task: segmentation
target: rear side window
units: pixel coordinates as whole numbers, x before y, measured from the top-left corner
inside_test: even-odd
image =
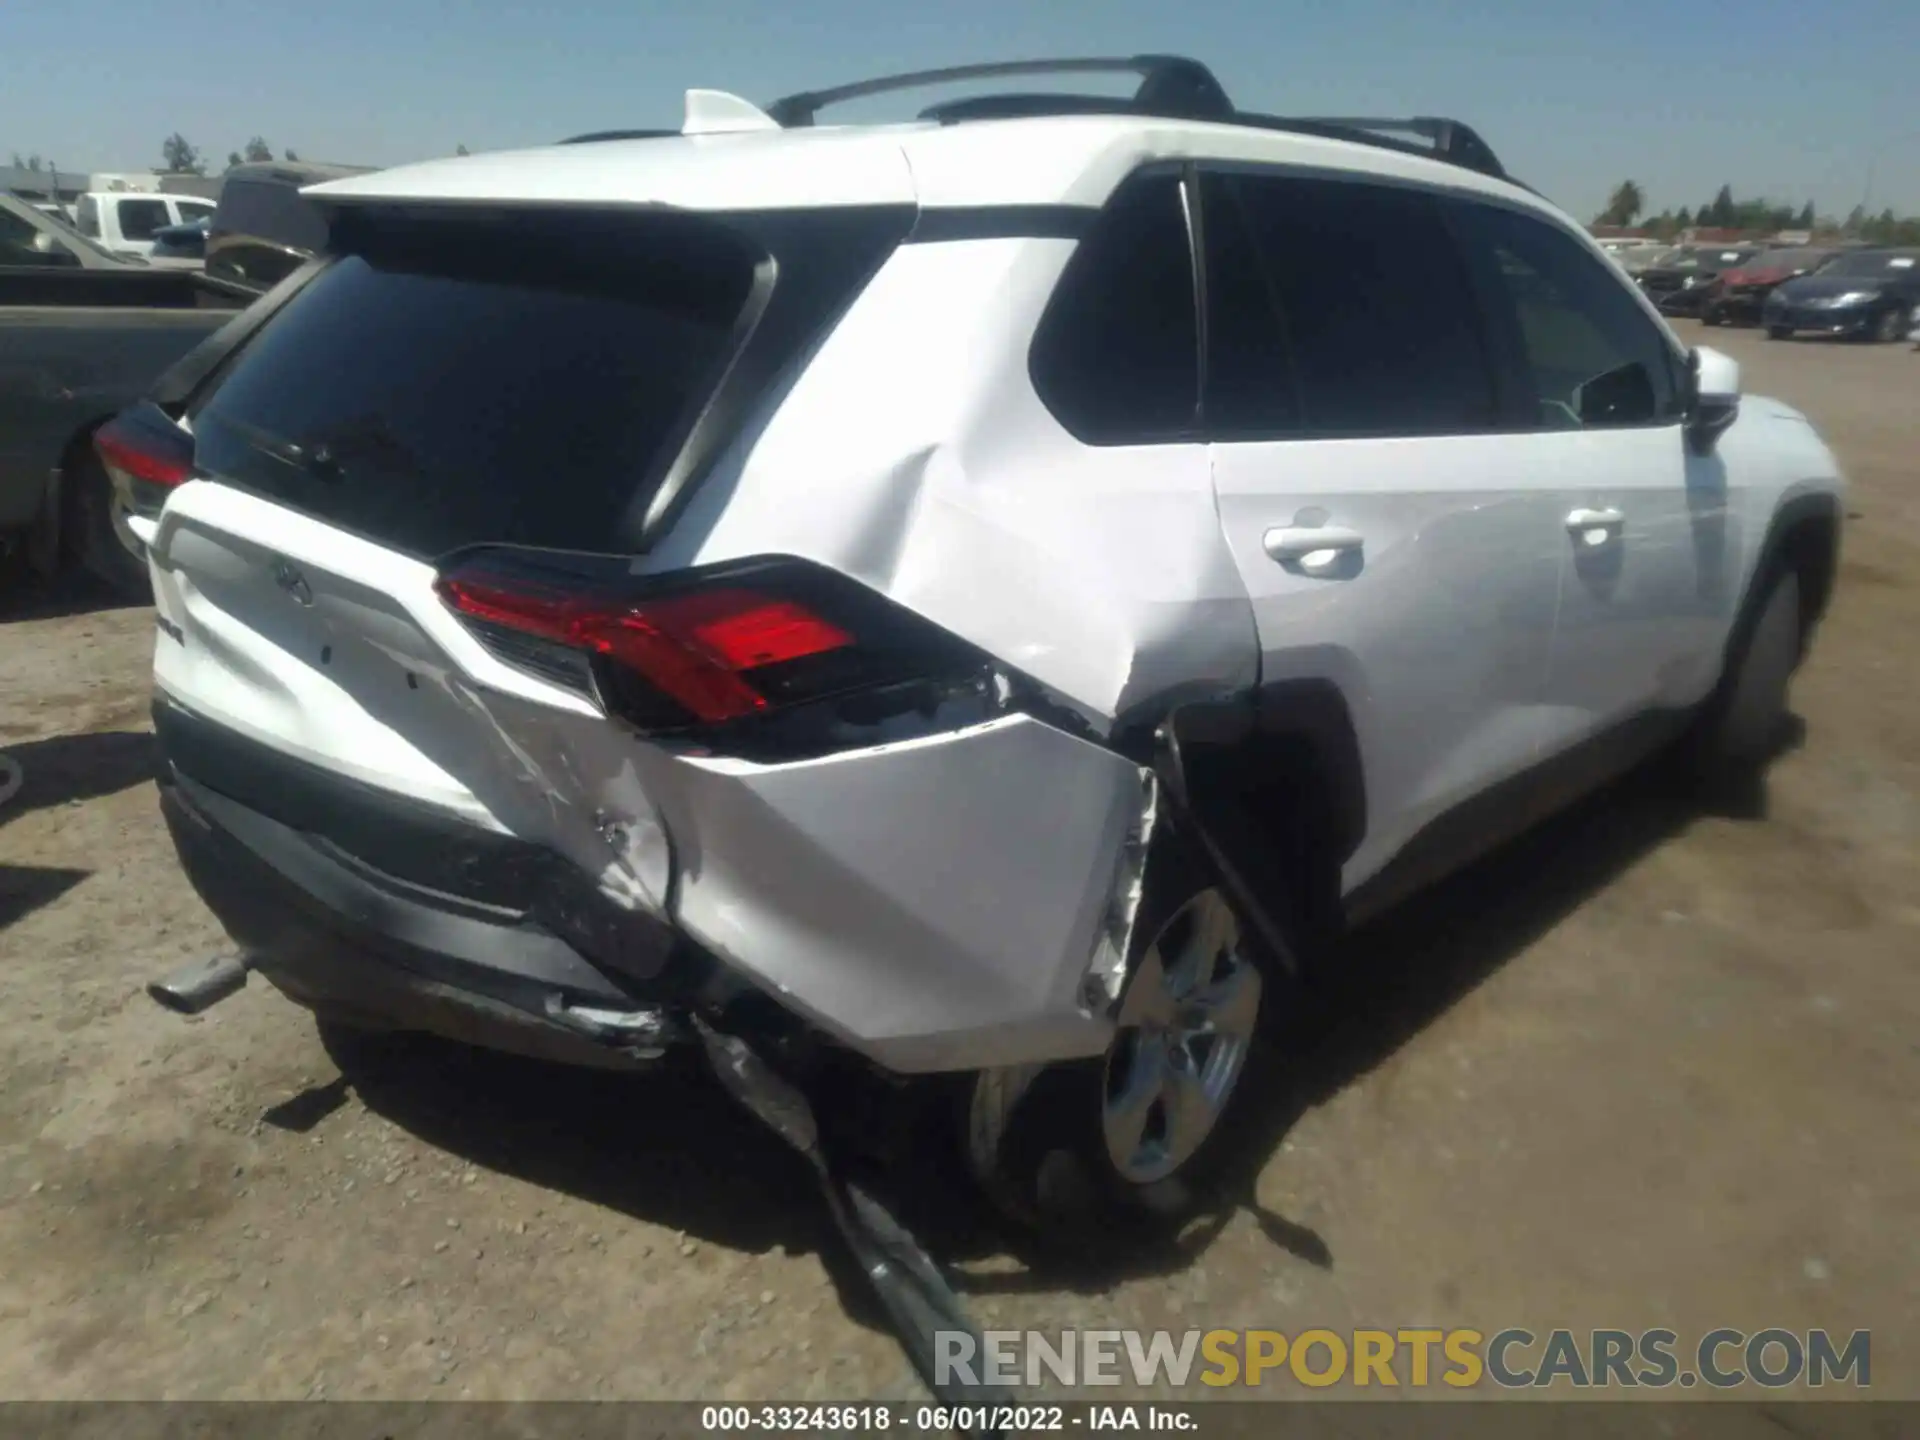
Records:
[[[221,233],[243,235],[315,254],[325,247],[328,235],[326,223],[315,205],[301,197],[298,186],[269,179],[235,178],[224,185],[213,225]]]
[[[722,227],[694,218],[571,214],[557,217],[502,213],[466,218],[341,223],[340,256],[303,288],[240,353],[226,377],[193,409],[197,468],[424,558],[479,541],[602,551],[616,546],[718,378],[753,279],[756,257]]]
[[[1617,274],[1572,237],[1548,223],[1503,207],[1463,202],[1456,209],[1458,228],[1490,290],[1509,334],[1517,330],[1526,395],[1537,429],[1595,428],[1656,424],[1679,419],[1681,409],[1672,348]]]
[[[1193,435],[1197,416],[1198,346],[1193,264],[1180,178],[1172,173],[1138,176],[1118,189],[1071,257],[1036,334],[1029,365],[1037,392],[1060,422],[1079,439],[1092,444],[1146,443]]]
[[[117,217],[121,237],[128,241],[150,241],[160,229],[174,223],[165,200],[122,199],[117,202]]]
[[[1207,251],[1208,363],[1206,406],[1208,433],[1228,439],[1294,435],[1369,436],[1483,432],[1495,426],[1498,411],[1470,277],[1450,238],[1436,200],[1414,191],[1359,182],[1237,173],[1204,176],[1202,212]]]

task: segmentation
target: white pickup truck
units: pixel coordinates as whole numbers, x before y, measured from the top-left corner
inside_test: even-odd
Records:
[[[149,259],[156,234],[163,229],[214,214],[215,202],[199,197],[167,194],[107,191],[84,193],[77,202],[75,223],[80,232],[115,254]]]

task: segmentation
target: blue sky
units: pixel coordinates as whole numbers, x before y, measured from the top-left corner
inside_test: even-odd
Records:
[[[162,137],[179,129],[217,166],[255,132],[308,158],[376,164],[544,142],[588,129],[677,124],[686,86],[730,89],[758,100],[863,75],[997,57],[1178,51],[1210,62],[1239,104],[1286,113],[1453,114],[1477,126],[1514,171],[1586,219],[1622,177],[1639,180],[1653,206],[1699,204],[1724,180],[1743,196],[1760,193],[1841,215],[1864,196],[1872,167],[1872,206],[1920,213],[1920,0],[1450,0],[1277,0],[1115,0],[1101,5],[1002,0],[913,5],[900,0],[813,0],[783,4],[706,0],[669,6],[618,0],[296,0],[270,5],[223,0],[0,0],[0,152],[40,153],[68,169],[144,168],[159,163]]]

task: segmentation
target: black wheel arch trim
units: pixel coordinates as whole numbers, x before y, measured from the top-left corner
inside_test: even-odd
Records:
[[[1802,593],[1803,638],[1809,637],[1829,608],[1837,580],[1844,513],[1839,495],[1825,489],[1791,496],[1775,509],[1748,579],[1747,591],[1741,602],[1740,620],[1729,633],[1729,648],[1741,629],[1747,614],[1762,601],[1761,588],[1781,564],[1790,547],[1807,543],[1795,537],[1808,534],[1818,541],[1820,531],[1825,530],[1824,542],[1811,558],[1812,562]]]
[[[1171,825],[1196,841],[1235,906],[1273,956],[1296,970],[1301,962],[1300,947],[1326,939],[1339,924],[1341,868],[1361,844],[1366,828],[1366,787],[1358,740],[1345,698],[1332,680],[1303,678],[1268,684],[1232,697],[1184,704],[1170,711],[1153,731],[1152,763]],[[1298,805],[1282,818],[1248,802],[1253,792],[1227,779],[1242,772],[1237,759],[1224,759],[1215,775],[1203,757],[1207,754],[1253,760],[1252,774],[1298,785]]]

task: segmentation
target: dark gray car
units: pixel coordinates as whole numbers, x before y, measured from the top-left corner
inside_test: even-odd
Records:
[[[1920,248],[1871,248],[1842,253],[1815,273],[1781,284],[1768,298],[1762,317],[1770,338],[1782,339],[1801,331],[1893,343],[1905,336],[1920,307]]]
[[[54,570],[63,554],[75,558],[130,597],[145,594],[146,575],[136,542],[117,524],[112,489],[90,443],[97,427],[146,391],[161,374],[229,320],[253,298],[251,291],[211,280],[191,270],[158,268],[117,258],[23,200],[0,193],[0,551],[24,555],[42,572]]]
[[[217,209],[209,227],[204,254],[209,275],[262,290],[280,281],[325,247],[327,240],[327,224],[317,208],[301,196],[301,188],[364,172],[367,167],[312,164],[301,162],[265,162],[236,166],[226,172]]]

